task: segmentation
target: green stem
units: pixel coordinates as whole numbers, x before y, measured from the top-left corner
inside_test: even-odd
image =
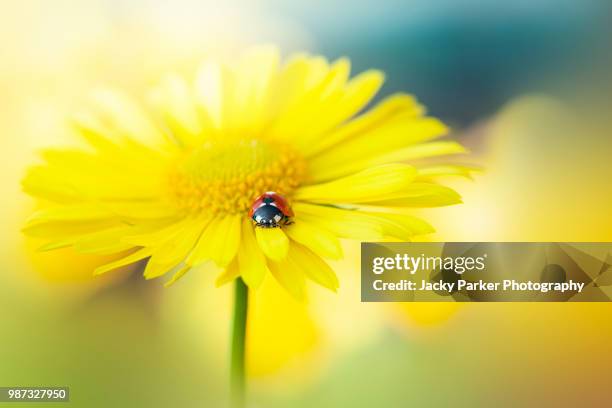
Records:
[[[232,408],[243,408],[245,405],[245,393],[246,389],[245,382],[245,347],[248,303],[248,288],[240,277],[236,279],[235,288],[234,311],[232,333],[231,356],[230,394]]]

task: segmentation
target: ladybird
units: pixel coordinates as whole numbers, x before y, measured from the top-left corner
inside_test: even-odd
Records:
[[[275,228],[282,225],[286,225],[290,223],[290,219],[294,214],[289,205],[285,197],[275,192],[266,192],[255,199],[252,205],[248,216],[255,222],[256,226],[267,228]]]

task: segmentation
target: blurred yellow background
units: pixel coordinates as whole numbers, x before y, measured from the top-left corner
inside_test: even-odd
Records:
[[[439,231],[426,239],[452,241],[611,241],[612,233],[610,80],[609,29],[602,21],[608,10],[603,2],[577,1],[538,1],[483,5],[468,1],[442,1],[434,7],[423,1],[298,2],[246,1],[229,3],[95,0],[5,1],[0,16],[0,89],[2,93],[0,173],[2,201],[0,251],[0,386],[71,386],[71,406],[95,407],[220,406],[226,402],[231,289],[214,287],[214,275],[202,268],[167,290],[129,269],[93,278],[90,271],[101,259],[65,251],[37,253],[37,242],[23,238],[19,228],[34,204],[19,189],[24,167],[36,161],[36,148],[71,141],[66,119],[81,107],[90,89],[111,85],[142,93],[166,71],[189,71],[205,54],[228,54],[254,43],[275,42],[286,52],[303,49],[322,53],[331,58],[347,53],[358,70],[371,66],[388,71],[389,83],[385,89],[413,92],[453,127],[455,135],[474,152],[463,160],[487,169],[473,181],[451,181],[465,199],[461,206],[423,211]],[[251,402],[253,407],[419,406],[476,405],[516,406],[607,405],[607,373],[612,366],[610,304],[360,304],[358,244],[346,243],[346,259],[335,264],[342,285],[338,295],[313,287],[307,305],[295,303],[270,278],[253,298],[248,349]]]

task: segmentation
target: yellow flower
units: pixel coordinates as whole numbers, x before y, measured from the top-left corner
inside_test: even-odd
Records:
[[[268,272],[296,298],[303,298],[306,278],[336,291],[338,278],[323,259],[337,259],[342,256],[339,238],[376,241],[392,238],[402,240],[434,231],[428,223],[406,213],[405,209],[460,203],[458,193],[433,181],[439,175],[465,175],[470,169],[451,165],[414,166],[404,163],[423,158],[465,152],[458,143],[451,141],[431,141],[448,133],[441,121],[425,116],[423,107],[407,94],[395,94],[364,111],[383,83],[383,73],[372,69],[350,79],[350,62],[343,58],[331,63],[318,56],[296,55],[281,65],[278,51],[272,47],[259,47],[246,52],[234,65],[205,61],[192,82],[175,75],[169,76],[141,103],[120,93],[107,91],[95,93],[95,109],[75,119],[79,135],[87,142],[87,147],[43,150],[44,163],[30,168],[22,184],[26,192],[46,202],[46,207],[32,216],[25,227],[25,233],[49,240],[44,250],[71,246],[82,253],[120,254],[119,259],[95,269],[97,275],[147,258],[144,276],[151,279],[173,271],[170,285],[192,268],[210,261],[224,269],[217,282],[222,283],[240,276],[251,287],[257,287]],[[255,227],[247,215],[254,199],[267,190],[287,196],[295,215],[290,224],[277,228]]]

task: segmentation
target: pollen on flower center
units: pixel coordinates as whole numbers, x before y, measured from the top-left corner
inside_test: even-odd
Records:
[[[305,172],[305,162],[303,158],[286,145],[274,144],[254,139],[247,139],[233,142],[208,142],[182,156],[169,174],[168,184],[171,199],[181,209],[190,213],[209,213],[214,214],[223,213],[227,214],[247,212],[255,198],[266,191],[274,191],[289,197],[303,179]]]

